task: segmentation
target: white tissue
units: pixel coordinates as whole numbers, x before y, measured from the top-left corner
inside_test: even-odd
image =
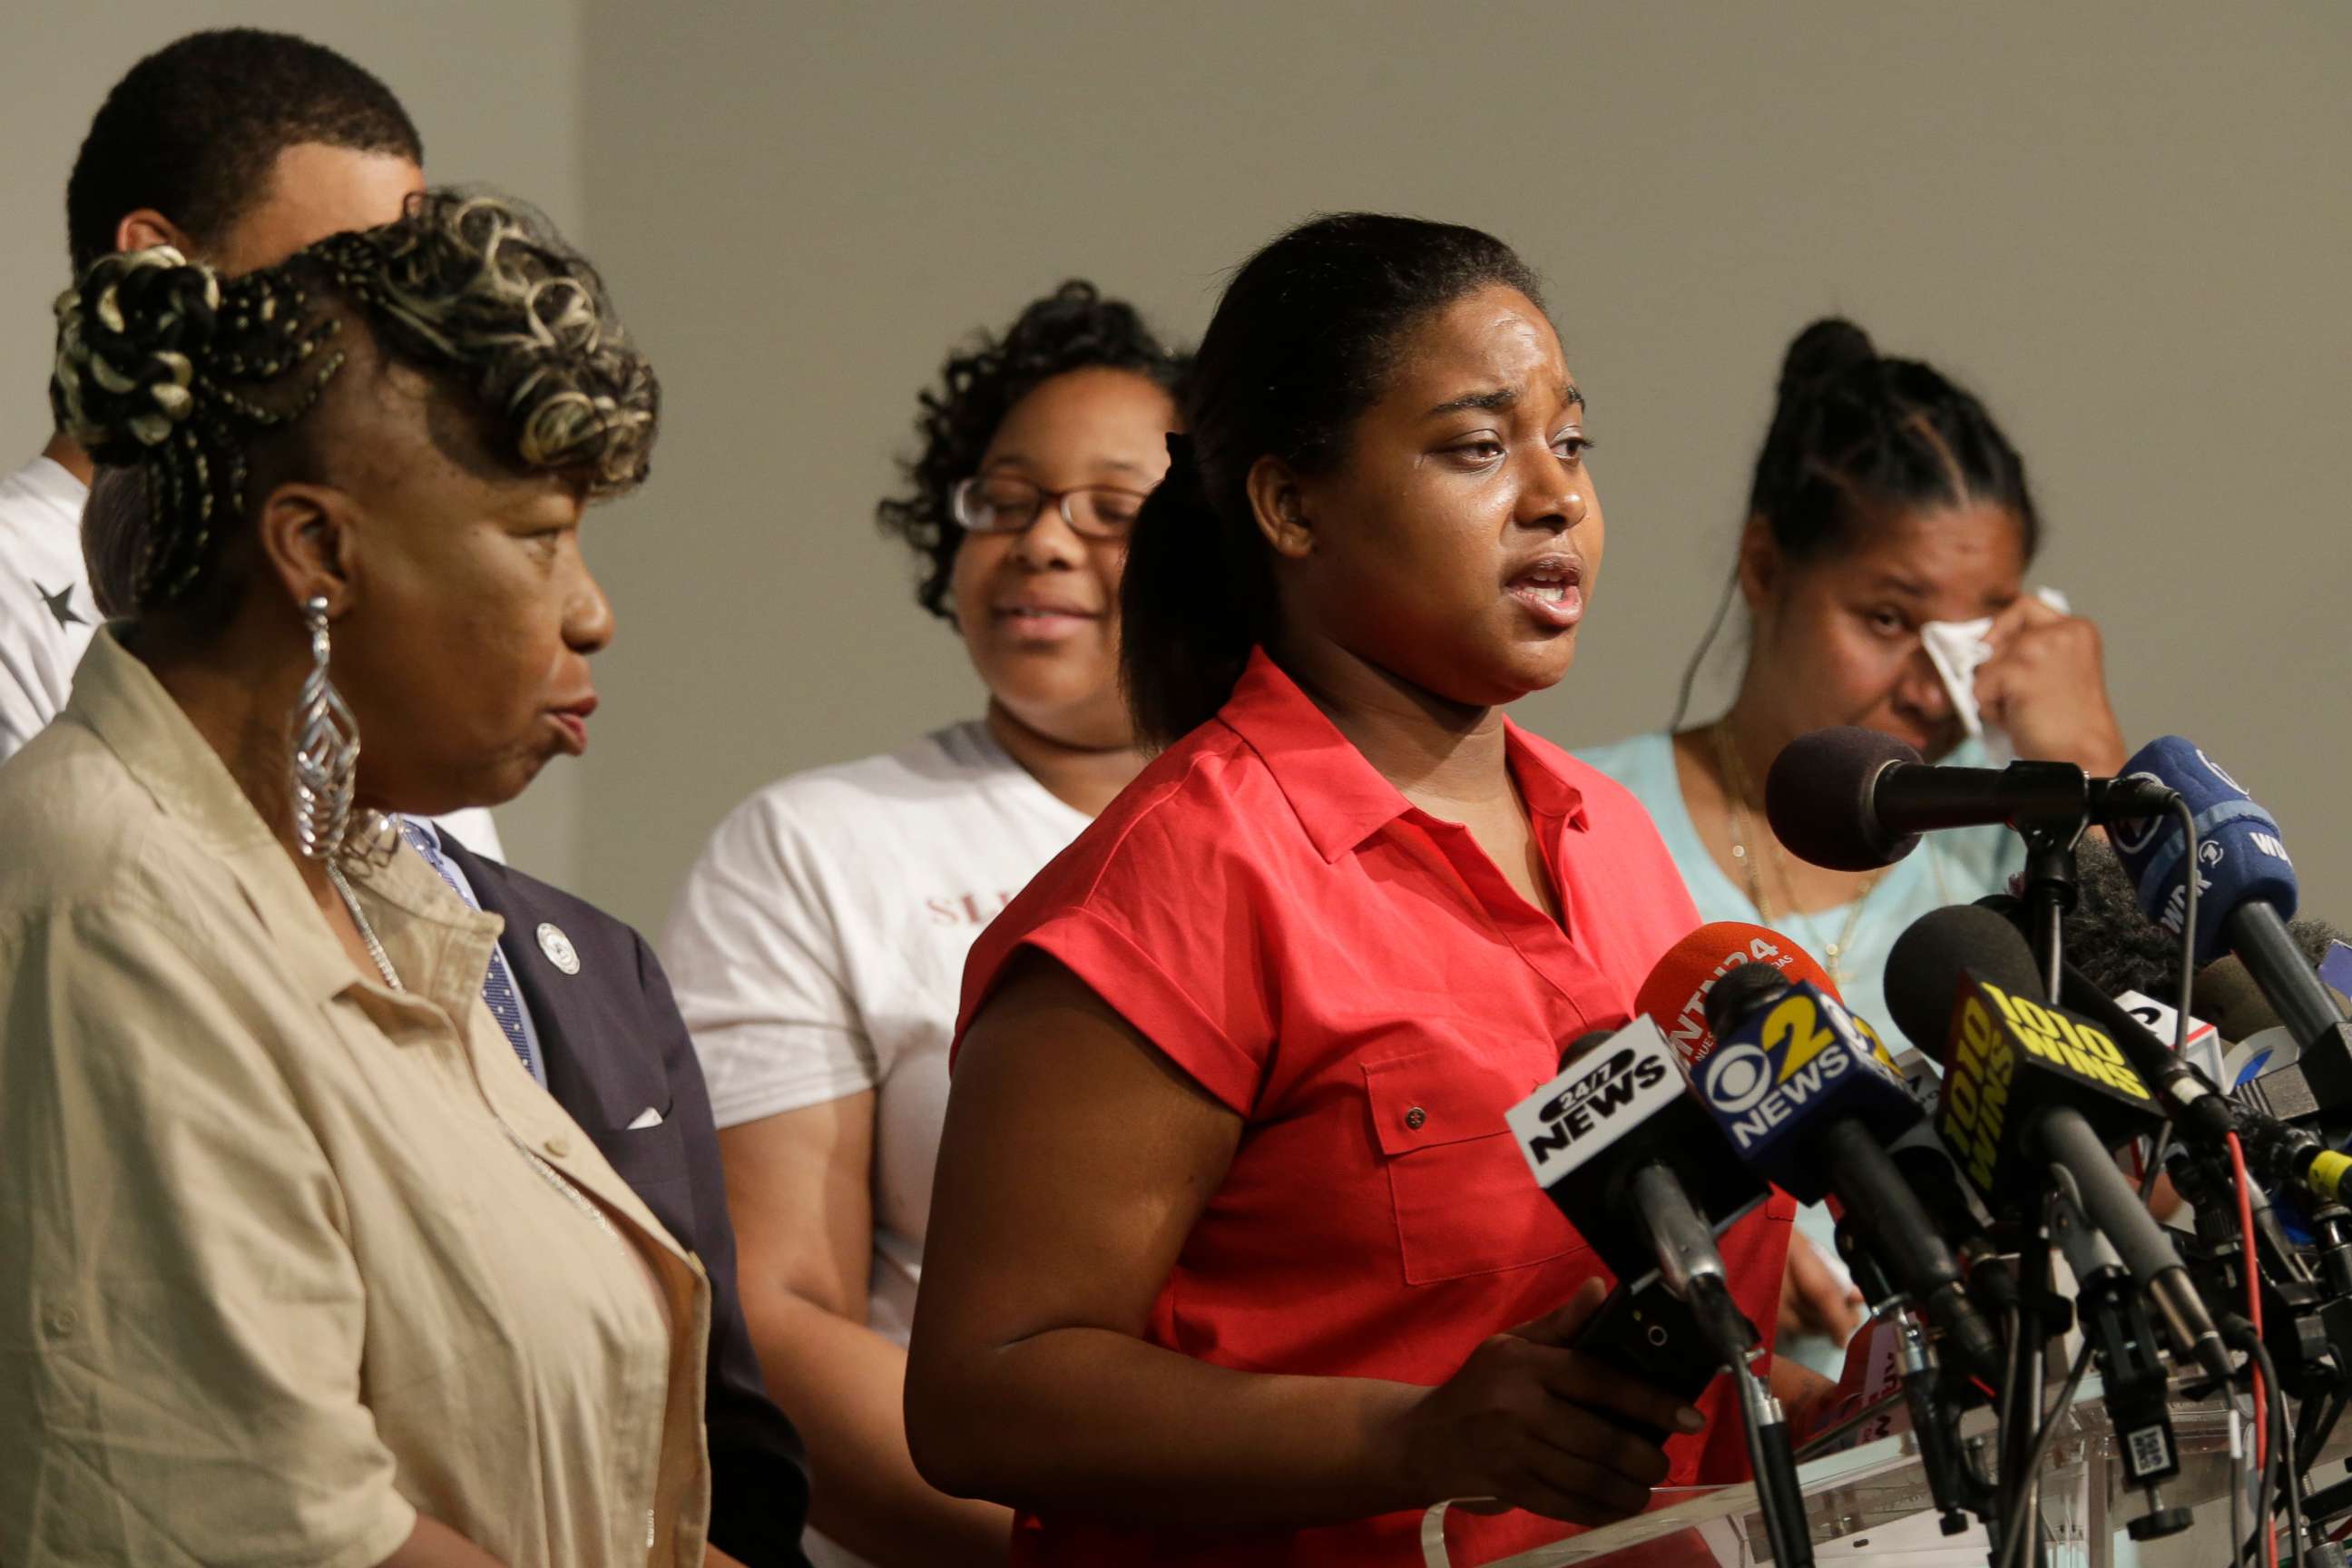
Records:
[[[1981,739],[1992,767],[2003,767],[2015,760],[2014,748],[2005,731],[1985,723],[1975,694],[1974,681],[1977,669],[1992,657],[1993,649],[1985,639],[1994,618],[1989,616],[1965,621],[1924,623],[1920,629],[1922,642],[1969,738]],[[2066,595],[2056,588],[2036,588],[2035,596],[2062,614],[2072,613]]]

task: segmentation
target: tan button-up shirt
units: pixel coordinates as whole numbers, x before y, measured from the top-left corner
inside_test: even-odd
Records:
[[[359,883],[361,901],[406,991],[357,971],[284,851],[212,751],[146,668],[104,633],[93,641],[61,719],[0,769],[0,1563],[274,1564],[367,1568],[393,1553],[423,1510],[511,1565],[698,1564],[710,1489],[701,1432],[709,1282],[518,1060],[478,994],[499,919],[470,910],[410,851]]]

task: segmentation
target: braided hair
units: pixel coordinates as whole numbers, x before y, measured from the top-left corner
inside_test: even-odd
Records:
[[[883,500],[876,510],[880,528],[912,545],[921,563],[917,599],[932,615],[952,621],[950,600],[953,563],[966,531],[952,514],[953,487],[975,473],[997,429],[1012,408],[1037,386],[1066,373],[1096,367],[1140,374],[1181,401],[1192,356],[1157,338],[1130,303],[1103,297],[1093,283],[1075,279],[1026,306],[1002,336],[982,335],[971,350],[951,354],[944,364],[937,388],[921,392],[916,428],[922,444],[919,454],[900,466],[908,491]]]
[[[1909,511],[1977,502],[1999,506],[2019,520],[2026,559],[2037,553],[2042,531],[2021,458],[1979,398],[1922,361],[1881,355],[1863,329],[1842,318],[1822,318],[1805,328],[1790,344],[1781,367],[1774,412],[1751,481],[1748,515],[1764,521],[1785,560],[1801,562],[1853,547],[1874,527]],[[1685,668],[1670,731],[1682,725],[1696,676],[1727,613],[1738,579],[1736,566],[1709,629]]]
[[[536,212],[497,197],[436,190],[416,198],[395,223],[328,237],[278,265],[228,280],[167,247],[101,258],[58,302],[58,336],[50,397],[58,423],[102,468],[136,467],[146,498],[143,542],[91,542],[91,558],[122,579],[97,584],[106,601],[131,616],[185,602],[216,579],[223,539],[247,523],[252,455],[266,445],[293,439],[350,355],[337,342],[350,320],[364,323],[383,357],[423,372],[474,415],[490,452],[515,471],[573,477],[592,500],[624,493],[644,479],[658,423],[658,386],[649,363],[631,346],[597,275]]]

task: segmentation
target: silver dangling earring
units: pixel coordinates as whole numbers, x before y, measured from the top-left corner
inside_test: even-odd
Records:
[[[291,781],[297,844],[305,858],[332,864],[339,858],[368,869],[388,863],[401,843],[396,822],[371,809],[354,812],[353,800],[360,739],[355,719],[329,678],[331,649],[327,599],[312,595],[302,605],[311,645],[312,668],[305,679],[291,721]]]

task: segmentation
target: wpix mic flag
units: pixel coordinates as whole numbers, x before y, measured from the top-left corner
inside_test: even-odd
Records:
[[[1828,991],[1801,981],[1738,1025],[1696,1071],[1700,1100],[1745,1161],[1770,1181],[1803,1202],[1819,1202],[1828,1194],[1830,1173],[1822,1160],[1807,1157],[1808,1133],[1833,1119],[1851,1116],[1889,1138],[1918,1121],[1919,1107],[1884,1047]]]
[[[1989,1203],[2010,1197],[2013,1188],[2040,1188],[2046,1180],[2044,1162],[2021,1146],[2032,1110],[2044,1106],[2067,1106],[2078,1110],[2109,1149],[2154,1129],[2163,1118],[2149,1090],[2112,1039],[2094,1025],[1971,975],[1965,977],[1952,1018],[1937,1129],[1970,1183]]]
[[[2147,744],[2127,762],[2123,776],[2158,782],[2180,793],[2197,826],[2200,914],[2194,939],[2195,963],[2205,964],[2225,948],[2224,925],[2231,913],[2251,899],[2273,906],[2282,920],[2293,918],[2298,903],[2298,883],[2276,823],[2238,783],[2185,738],[2167,735]],[[2168,815],[2116,824],[2109,838],[2136,884],[2143,914],[2177,935],[2183,927],[2188,874],[2184,839],[2178,819]]]

